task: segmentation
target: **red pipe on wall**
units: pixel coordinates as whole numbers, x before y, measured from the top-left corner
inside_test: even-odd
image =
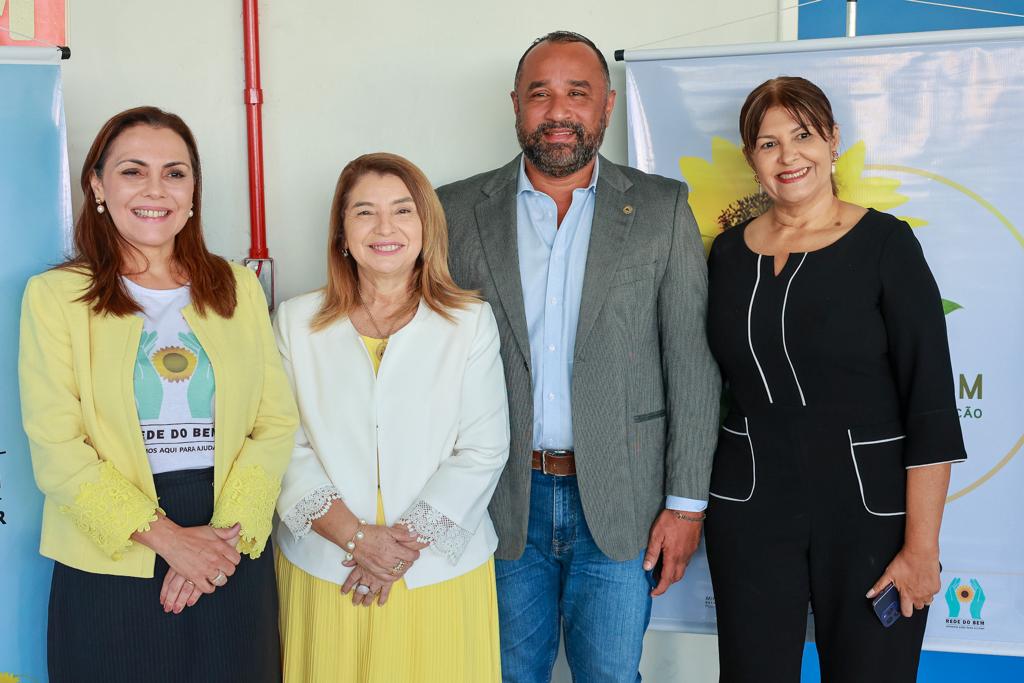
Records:
[[[266,229],[264,199],[264,180],[262,134],[262,115],[261,108],[263,97],[260,80],[258,0],[243,0],[243,18],[246,88],[244,94],[247,118],[249,189],[251,236],[249,259],[269,259],[266,243]]]

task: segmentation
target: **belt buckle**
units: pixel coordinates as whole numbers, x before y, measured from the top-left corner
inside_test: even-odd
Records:
[[[549,455],[556,456],[563,456],[571,452],[564,449],[541,449],[542,473],[552,476],[568,476],[563,474],[548,471],[547,464]]]

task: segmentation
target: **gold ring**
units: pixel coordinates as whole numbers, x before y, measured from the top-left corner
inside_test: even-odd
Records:
[[[391,569],[390,573],[393,575],[398,575],[406,566],[405,560],[399,560],[395,566]]]

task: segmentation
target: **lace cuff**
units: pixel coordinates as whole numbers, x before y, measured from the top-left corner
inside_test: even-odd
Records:
[[[93,540],[106,555],[117,561],[132,544],[132,533],[149,531],[150,523],[157,520],[158,506],[120,473],[112,463],[104,462],[99,465],[100,476],[98,480],[83,483],[73,504],[61,506],[60,511],[72,517],[77,528]]]
[[[334,485],[323,485],[309,492],[292,507],[281,519],[297,540],[302,538],[310,532],[313,521],[322,517],[326,514],[335,500],[341,500],[342,496]]]
[[[429,542],[431,547],[446,557],[452,565],[457,563],[473,535],[470,531],[462,528],[453,521],[422,500],[417,500],[401,517],[397,522],[404,524],[410,528],[412,532],[417,534],[421,543]]]
[[[262,466],[256,465],[240,466],[236,465],[230,473],[218,499],[210,525],[219,528],[228,528],[239,522],[241,529],[241,535],[238,550],[254,559],[258,558],[262,552],[271,531],[273,514],[280,489],[280,481],[272,478]]]

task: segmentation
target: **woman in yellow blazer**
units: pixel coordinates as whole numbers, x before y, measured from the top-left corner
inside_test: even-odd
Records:
[[[86,202],[75,228],[75,255],[71,260],[30,280],[23,301],[19,369],[24,426],[29,439],[36,481],[45,496],[40,553],[56,560],[51,589],[48,632],[50,681],[246,681],[278,681],[280,674],[273,553],[266,551],[280,480],[289,460],[298,415],[275,346],[262,290],[252,273],[207,252],[201,233],[201,170],[194,136],[179,117],[149,106],[119,113],[103,126],[86,157],[81,180]]]

